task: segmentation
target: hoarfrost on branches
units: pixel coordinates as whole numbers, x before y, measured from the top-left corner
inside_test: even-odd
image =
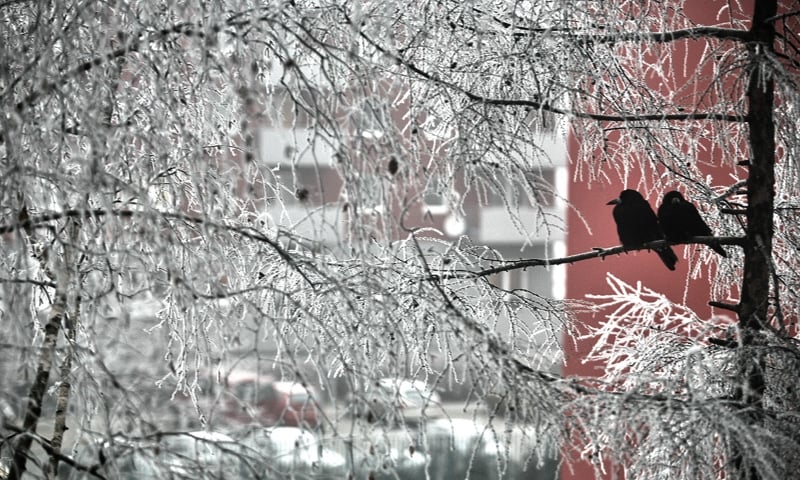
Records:
[[[796,471],[798,444],[797,248],[798,62],[797,14],[789,1],[719,2],[714,22],[701,25],[689,12],[691,2],[587,2],[209,1],[0,3],[0,267],[3,391],[20,413],[0,424],[10,477],[55,475],[60,465],[84,473],[102,465],[75,461],[83,441],[141,440],[164,434],[165,417],[189,424],[182,400],[203,427],[213,426],[230,378],[237,369],[255,370],[307,388],[320,412],[319,428],[352,446],[382,428],[352,414],[355,403],[389,400],[391,418],[404,418],[404,411],[379,387],[385,378],[422,380],[429,387],[461,391],[459,410],[497,435],[495,458],[507,460],[515,448],[535,464],[558,453],[566,470],[581,458],[592,461],[599,475],[617,467],[631,478],[787,478]],[[623,183],[653,196],[678,185],[707,207],[703,214],[730,253],[727,262],[704,250],[684,249],[690,278],[709,278],[711,299],[731,315],[703,318],[643,284],[630,285],[611,274],[595,295],[573,300],[504,281],[506,274],[593,260],[624,251],[620,247],[553,255],[566,232],[564,214],[571,212],[585,228],[589,223],[569,200],[562,145],[566,136],[578,142],[569,148],[572,183]],[[523,246],[545,245],[539,258],[515,260],[467,230],[477,207],[491,208]],[[568,352],[585,339],[595,341],[585,360],[603,366],[597,378],[570,378],[556,373]],[[723,186],[704,175],[710,165],[731,171]],[[402,452],[426,444],[405,426]],[[252,410],[244,398],[227,399],[246,415]],[[580,321],[591,314],[604,317],[599,327]],[[375,460],[375,442],[360,446]],[[77,432],[70,452],[64,432]],[[53,436],[40,434],[51,416]]]

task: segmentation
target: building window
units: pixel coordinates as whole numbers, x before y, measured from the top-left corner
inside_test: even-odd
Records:
[[[545,207],[550,207],[555,205],[555,169],[550,168],[527,173],[522,179],[507,179],[504,188],[489,191],[487,195],[487,205],[497,207],[504,206],[508,203],[514,203],[522,207],[527,206],[531,206],[530,195],[532,194],[536,204]]]
[[[423,212],[427,215],[443,215],[451,212],[450,205],[459,203],[460,195],[456,190],[446,190],[441,192],[433,191],[426,192],[422,197],[423,203]]]
[[[322,203],[322,195],[320,191],[320,179],[316,168],[312,166],[292,166],[288,164],[282,164],[272,170],[274,177],[274,186],[276,197],[280,197],[283,203],[287,205],[312,204],[316,205]]]

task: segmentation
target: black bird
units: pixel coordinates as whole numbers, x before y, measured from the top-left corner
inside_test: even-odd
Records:
[[[700,215],[696,207],[688,201],[677,191],[670,191],[665,194],[661,204],[658,209],[658,219],[663,232],[668,240],[676,242],[684,242],[695,236],[713,236],[712,231]],[[708,246],[724,258],[728,256],[720,244],[712,244]]]
[[[664,235],[659,226],[657,216],[649,204],[637,190],[626,189],[621,192],[618,198],[609,201],[607,205],[614,205],[613,216],[616,223],[619,237],[624,248],[637,248],[648,242],[665,239]],[[666,266],[671,270],[675,270],[675,265],[678,259],[671,247],[665,246],[654,249]]]

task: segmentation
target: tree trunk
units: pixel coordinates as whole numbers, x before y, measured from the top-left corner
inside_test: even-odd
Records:
[[[68,325],[73,319],[68,318],[67,311],[70,289],[73,283],[73,253],[70,246],[78,243],[79,224],[77,220],[67,219],[67,229],[69,236],[69,243],[64,246],[64,255],[60,273],[54,275],[49,270],[44,256],[39,258],[42,268],[56,283],[56,290],[48,321],[44,328],[45,334],[40,352],[36,375],[30,389],[21,433],[14,446],[12,464],[7,478],[11,480],[20,480],[27,468],[27,462],[41,415],[45,395],[49,382],[59,335],[63,325],[67,325],[67,339],[73,338],[75,328]],[[64,415],[71,386],[67,383],[59,388],[58,408]],[[65,424],[60,425],[58,410],[55,428],[55,441],[57,452],[59,452]],[[47,469],[57,469],[58,464],[55,456],[53,456]],[[62,380],[68,382],[68,378],[62,369]],[[72,368],[69,356],[65,368]],[[35,242],[37,237],[32,236],[30,241]],[[68,356],[73,352],[67,352]]]
[[[51,442],[51,447],[56,454],[60,453],[63,443],[63,438],[64,434],[67,429],[66,425],[69,401],[71,394],[71,378],[72,363],[74,352],[75,328],[69,328],[65,333],[69,344],[66,349],[65,357],[60,368],[60,382],[57,394],[53,436]],[[49,466],[48,466],[50,478],[57,478],[59,458],[57,455],[51,455]],[[77,305],[71,315],[73,321],[79,318],[79,313]]]
[[[775,136],[773,120],[774,96],[774,81],[764,67],[766,52],[772,50],[775,34],[773,24],[767,20],[775,15],[777,10],[777,0],[758,0],[756,4],[751,32],[754,40],[749,46],[751,65],[750,79],[747,90],[749,138],[751,153],[747,183],[748,205],[744,271],[739,316],[740,325],[744,330],[759,331],[767,322],[771,268],[772,242],[773,235]]]
[[[41,416],[43,401],[49,380],[57,341],[66,306],[66,293],[62,291],[57,294],[56,301],[51,308],[51,312],[48,322],[45,327],[45,336],[39,356],[39,361],[36,375],[28,396],[22,430],[14,447],[13,463],[8,476],[9,480],[19,480],[25,472],[27,461],[39,420]]]
[[[749,141],[751,154],[747,184],[747,224],[744,267],[741,296],[738,313],[741,332],[741,343],[739,363],[741,386],[737,394],[742,405],[743,415],[748,415],[750,422],[759,422],[758,416],[751,413],[762,411],[765,385],[763,370],[763,359],[758,346],[759,334],[769,323],[770,281],[772,270],[772,252],[774,203],[775,131],[773,122],[774,94],[774,82],[766,66],[765,55],[774,48],[775,30],[771,19],[777,14],[777,0],[759,0],[755,3],[751,32],[752,38],[748,48],[750,60],[750,76],[747,88]],[[735,444],[732,453],[739,478],[753,480],[760,478],[756,469],[748,465],[743,465],[739,450],[741,446]]]

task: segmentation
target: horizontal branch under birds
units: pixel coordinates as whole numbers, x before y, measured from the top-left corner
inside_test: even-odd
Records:
[[[575,263],[594,258],[604,258],[611,255],[617,255],[627,252],[641,250],[650,250],[670,245],[693,244],[716,245],[733,245],[744,246],[746,241],[745,237],[727,236],[729,237],[697,236],[682,242],[672,242],[665,240],[652,241],[635,248],[626,248],[622,246],[607,248],[596,247],[591,251],[563,257],[547,259],[533,258],[510,261],[499,266],[477,271],[457,270],[439,274],[430,274],[428,280],[437,280],[482,277],[504,272],[532,267],[547,267]],[[219,225],[210,220],[181,213],[167,212],[150,212],[130,210],[78,209],[71,209],[58,212],[51,212],[8,224],[0,224],[0,235],[23,229],[42,227],[53,221],[68,218],[99,218],[109,216],[127,218],[139,215],[146,216],[151,215],[165,219],[169,218],[197,224],[203,224],[232,231],[252,240],[268,242],[289,264],[294,264],[293,258],[276,241],[256,232],[249,228],[240,228],[229,225]]]
[[[745,246],[745,237],[727,236],[729,237],[697,236],[682,242],[672,242],[665,240],[659,240],[646,243],[640,247],[634,248],[626,248],[622,246],[607,248],[596,247],[591,251],[563,257],[547,259],[533,258],[510,261],[499,266],[477,271],[459,270],[433,275],[428,280],[440,280],[462,278],[472,278],[488,276],[508,271],[533,267],[547,267],[575,263],[594,258],[604,258],[611,255],[617,255],[631,251],[648,250],[670,245],[696,244],[711,245],[732,245]]]

